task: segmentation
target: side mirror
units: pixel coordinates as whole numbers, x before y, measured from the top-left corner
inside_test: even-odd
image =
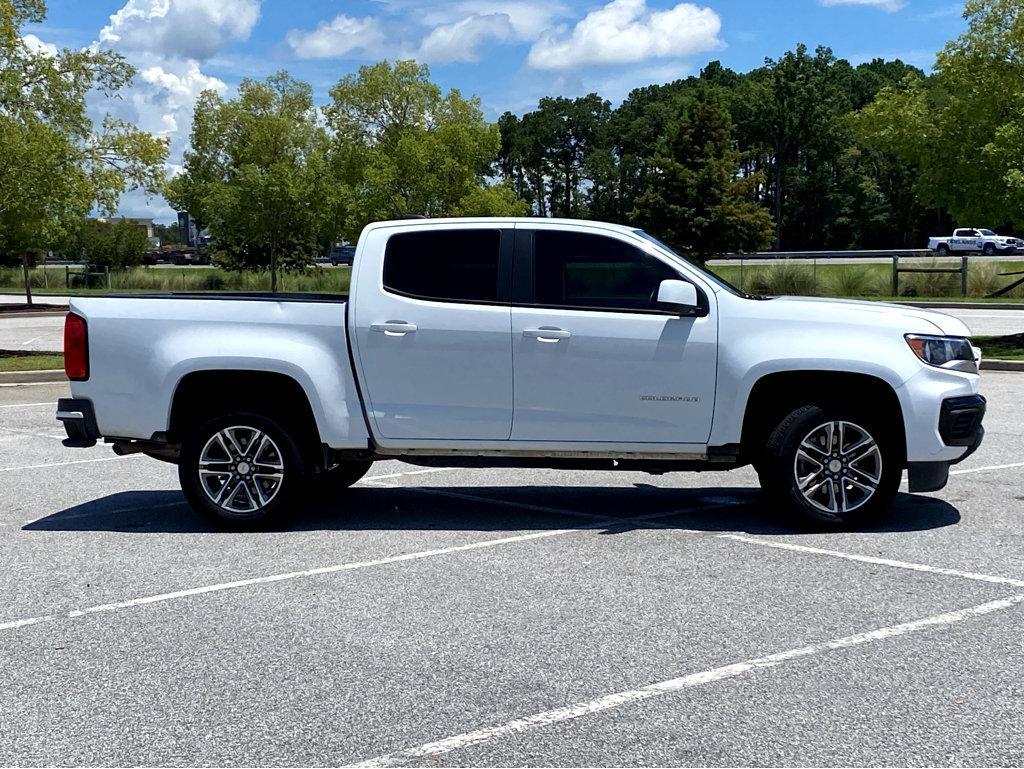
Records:
[[[694,285],[686,281],[669,279],[661,282],[657,294],[657,302],[660,307],[684,315],[697,315],[700,311],[697,289]]]

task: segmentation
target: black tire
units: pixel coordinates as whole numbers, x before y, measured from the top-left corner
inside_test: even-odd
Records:
[[[762,486],[771,501],[781,506],[785,511],[817,526],[834,529],[856,529],[873,522],[890,509],[901,480],[903,464],[898,441],[881,421],[859,412],[834,406],[802,406],[786,416],[769,435],[763,459],[759,462],[758,473]],[[843,423],[842,433],[847,439],[844,450],[855,449],[847,455],[822,450],[830,435],[837,441],[840,431],[834,427],[829,433],[828,426]],[[878,450],[863,460],[857,458],[870,443],[856,445],[866,435]],[[797,475],[804,471],[805,486],[803,491]],[[873,487],[871,495],[861,489]],[[820,466],[820,472],[814,470],[815,463]],[[840,466],[828,464],[837,461]]]
[[[937,246],[936,251],[939,256],[947,256],[950,252],[948,245],[943,243]]]
[[[996,254],[996,246],[992,243],[986,243],[983,248],[984,255],[988,256],[992,256]]]
[[[301,498],[306,470],[299,448],[287,428],[272,418],[250,412],[236,412],[212,418],[184,437],[179,458],[179,479],[183,493],[193,510],[224,525],[234,528],[249,528],[261,526],[278,519],[295,507]],[[226,495],[218,502],[213,496],[219,488]],[[223,437],[226,431],[235,437],[234,445]],[[205,477],[201,476],[201,461],[206,469]],[[263,441],[259,436],[265,436],[269,443]]]
[[[317,478],[317,483],[332,489],[342,489],[350,487],[364,477],[374,463],[370,461],[346,461],[320,474]]]

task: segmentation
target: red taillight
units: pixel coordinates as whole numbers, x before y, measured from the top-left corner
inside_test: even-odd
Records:
[[[80,381],[89,379],[89,362],[87,322],[84,318],[70,312],[66,317],[64,331],[64,353],[65,373],[70,380]]]

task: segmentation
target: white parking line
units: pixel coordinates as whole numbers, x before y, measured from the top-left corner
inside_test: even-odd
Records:
[[[882,558],[769,540],[753,536],[731,533],[710,533],[706,531],[680,528],[655,522],[658,519],[695,511],[705,512],[721,508],[733,508],[748,504],[741,500],[727,504],[695,508],[631,517],[602,516],[563,509],[516,503],[512,500],[493,499],[460,492],[451,492],[446,490],[410,487],[405,490],[421,493],[455,497],[461,499],[515,507],[590,519],[600,517],[607,523],[616,523],[648,528],[668,529],[680,533],[735,541],[759,546],[838,558],[846,560],[965,579],[1024,588],[1024,580],[933,566],[917,563]]]
[[[372,482],[406,476],[412,476],[440,472],[448,471],[465,468],[452,468],[445,467],[441,468],[430,468],[411,471],[399,472],[369,477],[364,478],[359,482]]]
[[[483,549],[508,544],[557,536],[579,531],[579,528],[537,532],[443,548],[407,553],[373,560],[361,561],[271,575],[210,585],[119,602],[100,605],[70,611],[65,614],[52,614],[0,623],[0,631],[65,618],[74,618],[126,608],[169,601],[181,598],[306,577],[329,574],[462,552]]]
[[[459,749],[490,742],[499,738],[563,722],[734,677],[794,660],[864,644],[886,640],[909,634],[947,626],[1014,607],[1024,601],[1024,595],[1020,594],[962,609],[801,647],[663,681],[632,690],[626,690],[510,721],[496,726],[486,727],[385,755],[352,765],[358,767],[390,767],[413,763],[423,764],[427,760]]]
[[[717,538],[758,545],[764,547],[832,557],[852,561],[897,568],[906,570],[950,576],[971,580],[1024,588],[1024,580],[964,571],[916,563],[876,557],[783,542],[771,541],[760,538],[737,534],[717,534]]]
[[[434,556],[477,550],[508,544],[563,535],[585,530],[598,529],[626,519],[578,514],[582,517],[597,518],[594,522],[576,527],[538,532],[449,547],[392,556],[379,559],[342,564],[271,575],[205,586],[70,611],[65,614],[54,614],[0,623],[0,631],[65,618],[73,618],[125,608],[173,600],[180,598],[300,578],[334,573],[421,559]],[[689,508],[637,517],[636,521],[679,514],[693,509]],[[162,506],[178,505],[182,502],[173,502]],[[116,512],[123,512],[139,508],[128,508]],[[493,501],[477,497],[477,501]],[[559,512],[552,508],[549,512]]]
[[[959,475],[979,472],[983,472],[1024,467],[1024,462],[1018,462],[1009,464],[985,466],[980,467],[955,470],[950,470],[950,475]]]
[[[48,406],[56,410],[56,401],[47,401],[49,402],[31,403],[9,404],[4,404],[0,405],[0,409],[9,409],[31,407],[35,407]]]
[[[31,465],[0,468],[0,472],[8,472],[59,467],[91,463],[121,460],[144,456],[141,454],[134,454],[125,456],[113,456],[91,459],[79,460],[56,463],[50,463]]]
[[[0,432],[6,432],[14,434],[31,436],[59,440],[63,441],[67,437],[66,433],[60,433],[46,434],[29,430],[15,428],[0,424]]]

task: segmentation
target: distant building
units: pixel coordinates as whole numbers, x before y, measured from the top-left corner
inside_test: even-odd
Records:
[[[198,234],[195,222],[187,211],[179,211],[177,214],[178,219],[179,237],[181,243],[186,246],[195,247],[197,244],[197,238]]]
[[[125,217],[98,217],[94,220],[101,223],[114,224],[121,222],[127,222],[136,225],[145,232],[146,237],[150,239],[154,237],[154,221],[152,218],[132,217]]]
[[[135,225],[144,232],[148,242],[152,247],[159,247],[159,239],[155,236],[154,225],[154,221],[152,218],[136,217],[122,217],[96,217],[94,221],[104,224],[116,224],[122,222],[126,222]]]

